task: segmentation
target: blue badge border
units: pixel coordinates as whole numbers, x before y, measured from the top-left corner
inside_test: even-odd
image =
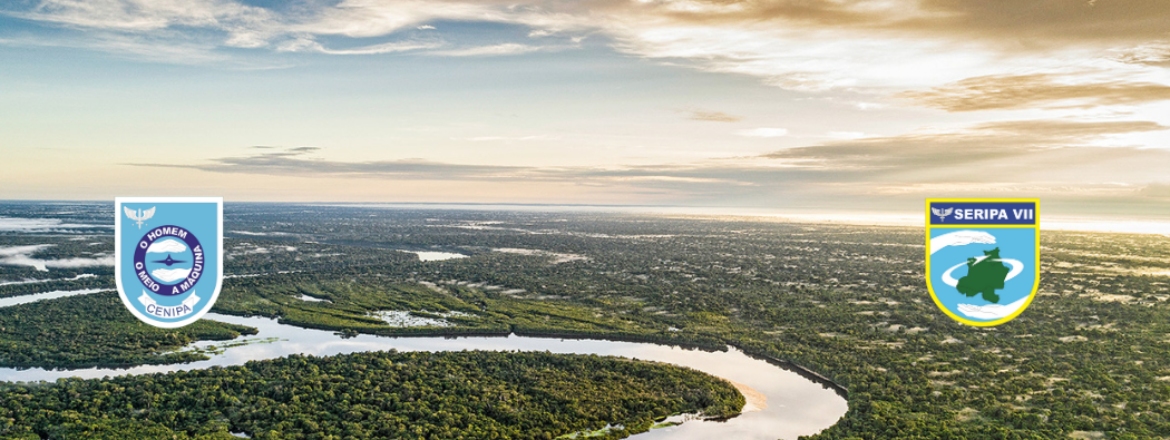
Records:
[[[224,214],[222,197],[115,197],[114,209],[115,217],[115,281],[118,293],[123,303],[134,316],[141,321],[153,326],[163,328],[179,328],[190,324],[202,318],[213,307],[221,291],[223,278],[223,263],[226,258],[226,251],[223,246],[223,218]],[[151,319],[137,310],[126,293],[121,282],[122,271],[121,262],[122,251],[121,240],[123,218],[121,211],[124,203],[215,203],[218,211],[217,226],[217,245],[221,255],[217,260],[218,274],[208,306],[189,317],[180,321],[168,322],[162,322]]]
[[[1010,321],[1024,312],[1036,298],[1041,277],[1040,268],[1040,234],[1041,214],[1040,199],[1036,198],[928,198],[925,202],[925,226],[924,230],[925,240],[925,276],[927,288],[936,306],[952,319],[963,324],[978,327],[993,327]],[[947,309],[937,296],[932,284],[930,275],[931,271],[930,242],[932,229],[961,229],[970,227],[985,228],[1032,228],[1036,229],[1035,238],[1035,265],[1036,275],[1034,284],[1026,302],[1020,309],[1008,316],[992,321],[976,321],[965,318]],[[1035,221],[1034,225],[1002,224],[974,224],[938,225],[932,224],[931,203],[1035,203]]]

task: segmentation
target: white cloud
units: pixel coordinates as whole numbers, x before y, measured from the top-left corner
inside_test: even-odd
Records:
[[[52,245],[28,245],[26,246],[22,246],[0,247],[0,258],[17,256],[22,255],[28,255],[49,247]]]
[[[100,255],[90,258],[75,258],[48,260],[44,260],[30,257],[34,253],[53,245],[31,245],[28,246],[0,247],[0,265],[27,266],[33,267],[40,271],[46,271],[50,268],[71,268],[101,266],[113,266],[114,262],[113,256],[107,255]]]
[[[436,49],[443,45],[439,42],[429,42],[409,41],[391,42],[346,49],[334,49],[326,48],[316,41],[306,38],[300,38],[285,42],[277,47],[277,51],[288,52],[314,52],[333,55],[366,55],[413,51],[417,50]]]
[[[947,247],[956,246],[962,246],[975,243],[986,244],[996,244],[996,237],[984,231],[970,230],[961,230],[948,233],[931,238],[929,245],[930,253],[933,254],[938,252]]]
[[[7,232],[20,232],[31,233],[60,231],[81,228],[109,228],[112,226],[102,225],[76,224],[63,222],[59,219],[43,218],[38,218],[0,217],[0,231]]]
[[[19,218],[0,217],[0,231],[43,231],[60,225],[62,221],[55,219],[41,219]],[[0,253],[4,250],[0,248]]]
[[[0,281],[0,286],[43,283],[62,281],[73,281],[81,279],[96,277],[98,275],[92,274],[80,274],[70,278],[52,279],[29,279],[17,281]]]
[[[149,246],[147,250],[148,253],[181,253],[187,251],[187,246],[181,242],[175,239],[166,239],[162,240],[156,241]]]
[[[1025,297],[1006,305],[998,304],[977,305],[967,304],[959,304],[957,307],[961,313],[970,317],[981,319],[997,319],[1006,317],[1016,312],[1024,306],[1029,298]]]
[[[740,130],[734,133],[738,136],[753,137],[770,138],[787,136],[789,131],[785,128],[760,127],[759,128]]]
[[[310,50],[332,54],[369,55],[435,48],[426,43],[387,43],[352,49],[326,49],[316,43],[318,36],[337,35],[358,38],[385,37],[404,29],[434,30],[428,22],[444,20],[514,24],[529,27],[528,38],[539,38],[569,31],[606,34],[617,50],[646,58],[687,61],[693,67],[710,71],[751,75],[778,87],[809,91],[843,89],[886,95],[894,92],[938,86],[973,76],[1086,68],[1101,72],[1131,74],[1156,74],[1166,58],[1165,46],[1147,44],[1100,49],[1055,48],[1041,53],[993,44],[994,34],[973,38],[958,31],[935,30],[928,23],[954,19],[957,12],[924,8],[916,2],[865,2],[803,7],[781,4],[768,6],[739,2],[659,1],[617,5],[585,3],[559,4],[536,1],[523,3],[411,0],[388,2],[376,0],[352,0],[285,13],[228,0],[91,0],[45,0],[32,10],[2,12],[20,18],[127,35],[150,35],[190,44],[194,33],[182,28],[214,29],[226,34],[214,44],[242,48],[270,47],[276,41],[278,50]],[[438,55],[459,56],[509,55],[536,51],[542,48],[516,43],[502,44],[434,52]],[[918,22],[919,32],[936,32],[931,38],[898,26]],[[861,102],[859,109],[881,108],[882,103]],[[156,41],[149,45],[163,51],[166,42]]]
[[[449,50],[429,52],[434,55],[461,57],[474,56],[498,56],[515,55],[529,53],[544,50],[544,47],[513,43],[505,43],[503,44],[491,45]]]
[[[465,57],[505,56],[575,47],[587,35],[601,35],[617,52],[689,68],[754,77],[767,84],[800,92],[848,94],[854,109],[873,110],[896,106],[923,106],[917,102],[900,102],[895,98],[906,92],[923,91],[981,76],[1053,74],[1074,83],[1095,80],[1168,84],[1166,72],[1170,51],[1161,40],[1165,30],[1139,22],[1115,31],[1108,24],[1120,21],[1086,22],[1057,1],[1038,8],[983,8],[979,2],[947,2],[932,4],[908,0],[847,2],[726,2],[687,0],[662,0],[627,2],[475,2],[456,0],[342,0],[335,4],[311,2],[293,13],[246,5],[237,0],[44,0],[36,7],[22,11],[0,5],[0,13],[83,31],[87,38],[48,36],[45,42],[1,44],[70,45],[178,63],[222,62],[235,56],[221,47],[268,48],[286,52],[311,52],[339,55],[373,55],[425,51],[429,55]],[[477,47],[448,46],[441,41],[396,41],[346,48],[343,37],[397,39],[400,31],[429,30],[442,21],[506,24],[524,28],[528,38],[577,35],[561,45],[526,45],[524,37]],[[1145,104],[1118,109],[1136,118],[1168,123],[1164,112]],[[1003,18],[1018,13],[1030,14],[1028,18],[1045,25],[1006,29]],[[1051,39],[1004,41],[1011,32],[1055,32]],[[1158,22],[1157,10],[1134,7],[1126,9],[1149,22]],[[1057,116],[1060,110],[1029,109],[1032,118]],[[1163,139],[1136,142],[1147,147],[1162,147]],[[1087,110],[1074,108],[1076,118],[1085,119]],[[1092,29],[1110,29],[1085,36],[1089,23]],[[773,137],[762,133],[741,135]]]
[[[30,11],[7,13],[25,19],[56,23],[74,27],[123,32],[149,32],[180,26],[184,27],[217,29],[226,33],[225,45],[236,47],[259,47],[264,45],[267,38],[280,32],[281,25],[280,18],[266,8],[248,6],[232,0],[166,0],[152,1],[130,0],[43,0]]]
[[[853,105],[860,110],[871,110],[882,109],[888,107],[887,105],[878,103],[868,102],[855,102]]]
[[[178,268],[170,269],[161,268],[151,271],[152,277],[161,281],[168,283],[186,278],[190,273],[192,269]]]
[[[402,29],[418,26],[430,21],[441,20],[484,21],[502,21],[506,14],[486,5],[480,5],[468,3],[410,0],[391,2],[385,2],[373,0],[346,0],[334,6],[317,11],[311,16],[298,23],[291,25],[289,30],[293,33],[302,33],[320,35],[340,35],[363,38],[387,35]]]

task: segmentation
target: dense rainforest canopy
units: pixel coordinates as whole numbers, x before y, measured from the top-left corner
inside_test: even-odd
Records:
[[[645,340],[713,347],[729,343],[757,356],[806,366],[848,389],[849,413],[815,438],[1156,438],[1170,435],[1170,238],[1160,236],[1043,231],[1040,295],[1021,317],[996,328],[973,328],[956,323],[937,310],[925,288],[922,228],[872,227],[600,214],[410,210],[261,204],[227,206],[228,279],[216,313],[271,316],[292,324],[353,334],[473,334],[510,332]],[[175,347],[168,335],[133,328],[93,324],[93,335],[69,334],[105,346],[96,358],[90,348],[65,345],[37,355],[25,330],[0,330],[0,336],[35,363],[75,357],[147,362],[151,355],[132,344],[109,343],[131,332],[140,346]],[[37,269],[25,266],[0,266],[0,279],[23,284],[0,285],[0,296],[83,288],[113,288],[108,269],[98,267]],[[0,246],[48,245],[30,256],[43,259],[95,257],[112,251],[112,239],[92,230],[48,234],[0,234]],[[396,327],[376,314],[393,310],[448,323],[443,327]],[[108,206],[62,218],[71,223],[108,221]],[[85,315],[45,315],[43,328],[68,329]],[[456,252],[469,257],[442,261],[420,261],[410,250]],[[98,296],[79,299],[98,316],[121,305]],[[39,205],[0,205],[0,216],[36,215]],[[32,322],[10,309],[0,309],[2,322]]]

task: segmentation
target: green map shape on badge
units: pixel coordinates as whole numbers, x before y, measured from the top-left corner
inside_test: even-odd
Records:
[[[959,279],[956,287],[959,292],[969,297],[982,293],[983,299],[993,303],[998,303],[999,297],[994,290],[1003,288],[1009,269],[1000,261],[999,248],[984,252],[984,258],[967,258],[968,273]]]

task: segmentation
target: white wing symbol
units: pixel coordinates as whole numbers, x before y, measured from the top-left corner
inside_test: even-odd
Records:
[[[954,209],[953,207],[944,209],[931,207],[931,210],[933,214],[939,217],[941,222],[945,222],[945,218],[953,213]]]
[[[128,218],[135,221],[140,230],[145,221],[153,217],[156,207],[153,207],[149,209],[136,211],[124,206],[124,211]]]

